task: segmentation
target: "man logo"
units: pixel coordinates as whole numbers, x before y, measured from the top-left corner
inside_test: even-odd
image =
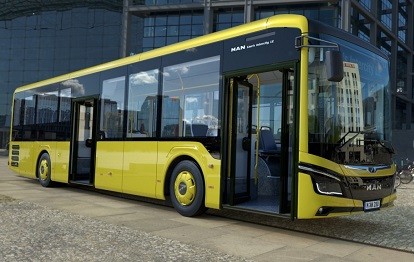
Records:
[[[366,190],[369,191],[377,191],[382,189],[382,185],[380,183],[376,182],[375,183],[371,183],[366,185]]]
[[[246,48],[246,46],[244,45],[240,46],[234,47],[231,48],[231,52],[236,52],[241,50],[245,50]]]

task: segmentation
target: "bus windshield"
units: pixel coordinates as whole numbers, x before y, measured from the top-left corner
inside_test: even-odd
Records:
[[[340,164],[355,165],[391,165],[393,150],[389,142],[391,138],[389,75],[389,65],[387,60],[380,56],[359,46],[331,36],[320,34],[319,38],[333,42],[338,43],[343,56],[344,78],[340,83],[329,82],[326,77],[324,62],[324,48],[316,49],[310,48],[309,55],[308,111],[309,117],[309,152],[336,162]]]

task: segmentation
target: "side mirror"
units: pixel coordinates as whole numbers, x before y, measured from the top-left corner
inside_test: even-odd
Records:
[[[328,81],[337,82],[341,82],[344,76],[343,65],[342,53],[338,50],[330,50],[325,52],[325,62],[327,78]]]

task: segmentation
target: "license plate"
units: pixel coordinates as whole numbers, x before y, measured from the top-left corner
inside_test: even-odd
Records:
[[[364,211],[368,211],[381,209],[380,208],[380,200],[375,200],[371,201],[365,201],[364,204]]]

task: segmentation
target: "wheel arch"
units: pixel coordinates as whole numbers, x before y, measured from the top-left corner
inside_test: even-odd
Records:
[[[202,175],[203,181],[203,186],[205,189],[205,179],[204,175],[203,170],[198,162],[192,157],[188,155],[181,155],[172,160],[168,167],[167,172],[166,170],[166,175],[164,183],[164,195],[165,197],[169,197],[170,193],[170,191],[169,187],[172,174],[173,171],[176,166],[181,162],[187,160],[192,161],[197,167]],[[206,193],[204,189],[204,199]]]

